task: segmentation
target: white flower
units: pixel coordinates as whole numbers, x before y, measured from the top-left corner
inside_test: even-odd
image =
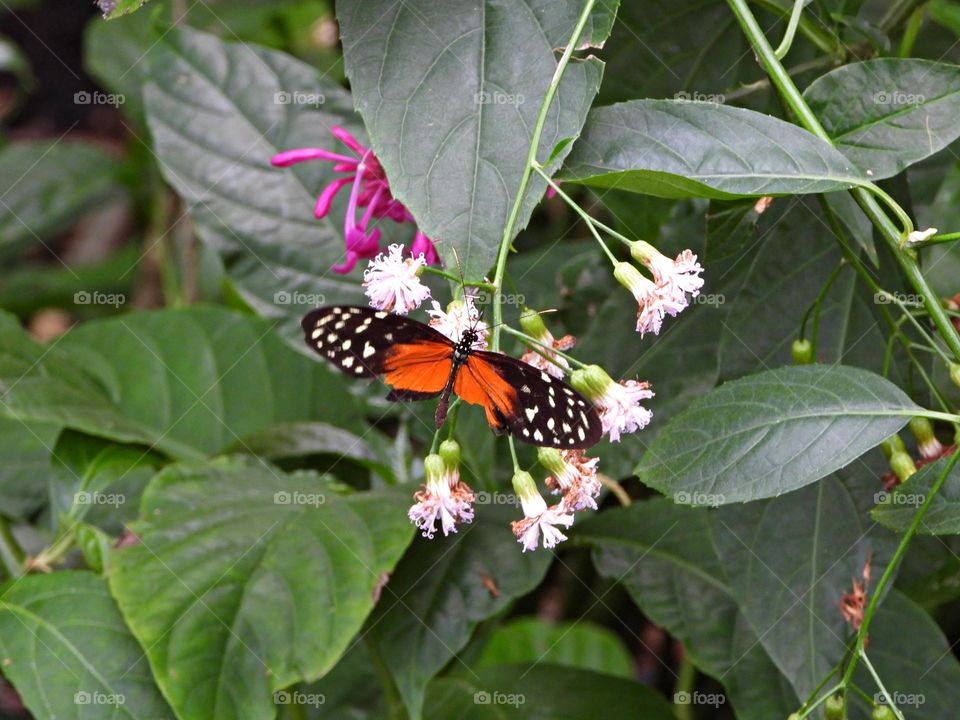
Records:
[[[659,334],[665,315],[675,316],[687,306],[687,299],[681,295],[679,299],[671,289],[660,286],[644,276],[631,264],[624,262],[617,264],[614,271],[615,278],[632,292],[639,305],[637,317],[636,329],[642,336],[648,332]]]
[[[589,509],[597,510],[595,498],[600,494],[601,485],[597,477],[597,466],[599,458],[587,458],[583,450],[558,450],[551,448],[540,448],[538,452],[538,460],[552,474],[545,479],[545,484],[554,494],[559,493],[563,494],[562,507],[574,512]]]
[[[389,247],[387,251],[376,256],[364,272],[363,285],[372,307],[404,315],[417,307],[430,296],[430,289],[419,280],[418,273],[427,264],[423,254],[415,258],[403,258],[403,245],[395,244]]]
[[[513,486],[520,498],[525,518],[511,523],[512,531],[522,545],[524,552],[536,550],[539,544],[541,533],[543,548],[550,549],[568,538],[556,526],[571,527],[575,517],[570,513],[566,512],[563,503],[549,507],[537,490],[535,482],[529,473],[517,470],[513,477]]]
[[[480,318],[480,311],[475,307],[473,294],[466,293],[462,301],[458,300],[451,302],[445,311],[437,301],[433,300],[433,309],[427,311],[432,316],[429,324],[454,342],[459,342],[466,330],[473,330],[477,337],[472,347],[477,350],[487,350],[487,343],[488,327]]]
[[[563,379],[570,370],[570,366],[566,359],[556,353],[538,345],[534,348],[525,352],[521,358],[522,361],[558,379]],[[563,351],[571,349],[577,340],[571,335],[566,335],[556,340],[549,331],[545,329],[542,335],[536,338],[542,345]]]
[[[684,307],[688,304],[686,293],[690,293],[695,298],[705,282],[700,275],[703,271],[702,267],[697,261],[697,257],[689,249],[682,251],[674,261],[654,250],[654,252],[646,256],[643,260],[654,277],[654,281],[664,294],[668,295],[674,303],[682,303]]]
[[[639,403],[654,396],[649,383],[635,380],[625,380],[618,383],[611,383],[606,392],[596,402],[600,413],[603,431],[609,435],[611,441],[618,442],[621,434],[631,433],[644,428],[652,418],[652,412]]]
[[[414,495],[415,502],[408,511],[408,517],[421,530],[424,537],[432,539],[436,531],[436,523],[439,518],[445,536],[457,531],[457,524],[461,522],[472,522],[474,514],[472,504],[474,500],[474,493],[460,478],[458,467],[444,462],[440,455],[432,454],[425,459],[426,482]]]

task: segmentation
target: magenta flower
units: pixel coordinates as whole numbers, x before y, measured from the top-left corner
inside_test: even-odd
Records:
[[[370,226],[372,219],[389,218],[399,223],[409,222],[415,224],[415,219],[405,206],[393,197],[383,168],[371,150],[363,146],[344,128],[336,126],[331,128],[332,134],[352,151],[353,155],[340,154],[319,148],[300,148],[279,153],[272,158],[271,165],[278,167],[286,167],[309,160],[325,160],[333,163],[333,170],[348,174],[334,180],[323,189],[316,202],[314,213],[316,218],[324,218],[329,212],[334,198],[342,188],[349,185],[351,189],[344,224],[344,237],[346,256],[344,262],[333,266],[334,272],[349,273],[361,258],[373,258],[379,254],[380,229]],[[428,264],[438,264],[439,258],[433,243],[418,229],[410,249],[413,258],[422,254]],[[358,221],[359,209],[364,210]]]

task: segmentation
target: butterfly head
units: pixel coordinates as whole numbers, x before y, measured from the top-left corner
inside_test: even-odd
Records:
[[[454,350],[454,361],[463,362],[472,352],[479,338],[479,334],[477,330],[473,328],[468,328],[464,330],[460,339],[456,344]]]

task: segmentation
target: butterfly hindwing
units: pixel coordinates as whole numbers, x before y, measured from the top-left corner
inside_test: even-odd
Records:
[[[477,385],[483,386],[492,407],[487,407],[487,421],[495,428],[503,426],[520,441],[534,445],[570,449],[588,448],[598,442],[602,434],[602,426],[599,416],[590,402],[564,382],[515,358],[503,354],[480,351],[470,356],[462,373],[469,370]]]

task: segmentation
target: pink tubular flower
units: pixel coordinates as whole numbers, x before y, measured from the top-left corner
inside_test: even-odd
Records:
[[[687,292],[695,298],[705,282],[700,275],[704,270],[697,260],[697,256],[688,249],[683,251],[673,260],[659,252],[655,247],[643,241],[636,241],[631,244],[631,253],[634,258],[645,265],[650,270],[656,284],[660,288],[662,293],[678,304],[682,303],[685,308],[688,303]]]
[[[517,470],[513,477],[513,486],[520,499],[525,517],[521,520],[512,522],[512,531],[522,545],[524,552],[538,549],[541,533],[543,548],[550,549],[568,538],[556,526],[570,527],[574,520],[573,515],[566,511],[562,503],[549,508],[537,490],[534,480],[529,473]]]
[[[618,383],[613,381],[603,369],[596,365],[574,371],[571,377],[571,385],[589,399],[599,411],[604,433],[608,434],[611,442],[619,442],[621,434],[632,433],[645,427],[652,420],[652,411],[640,405],[641,401],[652,398],[654,394],[650,389],[650,383],[634,380],[623,380]]]
[[[352,154],[341,154],[318,148],[301,148],[278,153],[270,162],[276,167],[288,167],[308,160],[321,160],[332,162],[335,171],[348,174],[334,180],[323,189],[316,202],[314,213],[317,218],[325,217],[329,213],[333,199],[342,188],[349,185],[351,190],[344,222],[344,237],[346,256],[344,262],[332,267],[336,273],[349,273],[360,258],[374,258],[379,252],[380,229],[369,227],[373,219],[389,218],[399,223],[416,221],[405,206],[393,197],[383,168],[371,150],[363,146],[344,128],[335,125],[331,130],[332,134],[346,146]],[[423,254],[427,263],[432,264],[439,261],[434,245],[422,232],[417,231],[411,250],[414,256]],[[363,214],[357,219],[358,211],[365,208]]]
[[[673,293],[645,277],[631,263],[621,262],[615,266],[614,277],[633,294],[639,305],[637,317],[636,329],[642,336],[648,332],[659,334],[665,315],[675,316],[688,305],[686,299],[678,300]]]
[[[430,288],[420,282],[418,275],[426,262],[423,255],[405,258],[402,256],[403,246],[396,244],[389,247],[386,253],[382,253],[372,260],[364,273],[363,286],[373,308],[390,311],[403,315],[417,307],[430,296]]]
[[[455,441],[449,440],[441,444],[440,453],[428,455],[424,462],[426,482],[414,495],[415,502],[408,511],[408,517],[421,530],[424,537],[432,539],[436,531],[436,523],[439,518],[444,536],[457,531],[457,524],[461,522],[472,522],[474,514],[472,504],[475,498],[472,491],[459,477],[459,446]]]
[[[553,448],[540,447],[538,451],[538,462],[552,474],[545,479],[546,486],[554,493],[563,493],[562,507],[573,512],[589,509],[597,510],[596,498],[599,494],[601,486],[597,476],[597,465],[600,458],[588,458],[583,450],[557,450]]]

